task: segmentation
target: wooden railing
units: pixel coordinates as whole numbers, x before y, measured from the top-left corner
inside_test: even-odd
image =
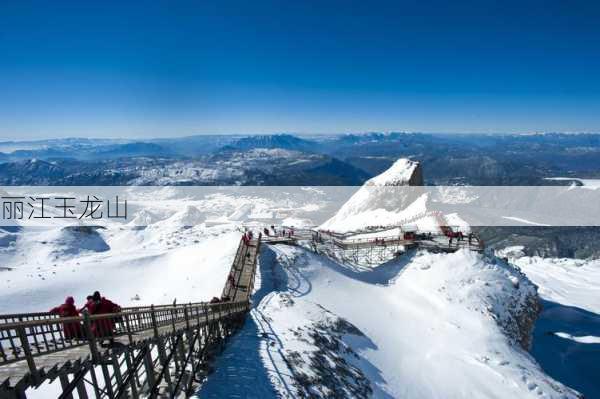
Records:
[[[229,273],[233,276],[234,284],[230,284],[229,277],[222,291],[221,298],[228,298],[231,300],[237,298],[240,287],[244,263],[251,247],[255,247],[258,252],[262,241],[262,234],[259,233],[257,238],[247,244],[242,240],[241,240]],[[245,299],[249,299],[253,289],[254,282],[254,278],[251,278],[247,287],[245,287]],[[255,273],[257,259],[254,256],[252,267],[252,274]]]
[[[178,328],[201,326],[211,321],[230,317],[235,314],[246,312],[249,305],[248,301],[214,303],[203,303],[129,308],[119,313],[90,315],[85,312],[83,316],[62,318],[55,317],[35,320],[31,314],[11,315],[11,318],[23,319],[23,321],[0,323],[0,365],[26,360],[32,373],[36,370],[35,357],[80,346],[89,345],[92,356],[100,351],[98,340],[120,337],[125,337],[126,343],[132,345],[144,338],[143,332],[167,333]]]
[[[26,321],[55,320],[60,318],[60,316],[54,313],[48,312],[32,312],[30,313],[2,314],[0,314],[0,327],[4,324],[11,323],[18,323]],[[170,304],[168,305],[146,305],[134,307],[122,307],[121,310],[123,312],[140,311],[146,309],[148,310],[152,308],[157,309],[164,307],[170,307],[174,304]],[[187,306],[196,305],[202,304],[202,302],[188,303]]]
[[[382,246],[394,244],[407,246],[416,245],[426,248],[439,248],[446,247],[454,249],[465,248],[477,251],[483,250],[483,243],[478,237],[473,235],[470,241],[467,236],[463,237],[460,241],[456,238],[453,239],[452,244],[441,243],[440,240],[450,240],[445,234],[436,233],[434,234],[416,233],[410,238],[406,238],[402,235],[397,235],[357,238],[350,238],[351,236],[344,234],[337,234],[330,232],[318,231],[318,237],[313,240],[327,244],[331,244],[341,249],[345,249],[362,246]],[[371,235],[377,233],[367,233]]]

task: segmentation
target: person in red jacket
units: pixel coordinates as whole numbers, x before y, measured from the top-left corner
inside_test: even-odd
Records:
[[[93,304],[93,297],[92,295],[88,295],[86,299],[86,304],[81,308],[79,310],[80,313],[84,311],[84,309],[87,309],[88,313],[90,311],[91,307]]]
[[[235,287],[235,280],[233,272],[230,272],[228,276],[227,280],[230,286],[233,288]]]
[[[61,305],[50,310],[50,313],[58,315],[61,317],[78,317],[79,313],[75,305],[74,299],[71,295],[65,299],[65,303]],[[65,340],[78,339],[83,337],[82,330],[80,322],[76,321],[72,322],[67,322],[63,323],[63,327],[64,335]]]
[[[92,297],[93,302],[89,308],[90,314],[95,315],[107,314],[120,312],[121,310],[120,306],[116,304],[104,297],[103,298],[97,290]],[[104,318],[102,319],[93,320],[91,328],[94,335],[100,338],[107,338],[112,342],[113,331],[115,326],[114,319],[112,318]]]

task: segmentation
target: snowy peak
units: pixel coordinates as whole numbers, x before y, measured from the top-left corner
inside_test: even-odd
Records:
[[[379,175],[372,178],[364,184],[368,186],[400,186],[404,185],[417,186],[423,186],[423,181],[422,170],[419,162],[404,158],[400,158],[391,167]]]
[[[412,221],[423,216],[427,213],[427,194],[422,193],[419,188],[409,189],[398,189],[394,187],[407,186],[423,186],[422,168],[418,162],[403,158],[398,160],[387,170],[381,174],[368,180],[339,210],[335,215],[320,226],[320,230],[328,230],[342,233],[367,230],[374,227],[384,227],[401,225],[408,221]]]

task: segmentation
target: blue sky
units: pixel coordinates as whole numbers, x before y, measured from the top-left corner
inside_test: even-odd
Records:
[[[443,2],[404,1],[386,2],[270,1],[58,2],[3,1],[0,7],[0,138],[37,138],[75,136],[112,137],[150,137],[216,133],[271,133],[275,132],[328,133],[371,131],[482,132],[577,131],[600,132],[600,2],[592,1],[501,2],[497,1]]]

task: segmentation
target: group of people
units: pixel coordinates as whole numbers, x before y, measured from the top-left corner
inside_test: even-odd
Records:
[[[50,314],[55,314],[63,318],[70,317],[78,317],[82,312],[87,312],[91,315],[95,315],[117,313],[121,312],[121,307],[108,299],[102,296],[99,291],[95,291],[93,295],[89,295],[84,306],[78,309],[72,296],[66,298],[64,303],[50,310]],[[98,338],[108,338],[111,342],[115,326],[115,318],[99,318],[91,321],[91,333]],[[82,324],[78,321],[72,321],[63,323],[64,336],[66,340],[77,339],[84,339],[86,336]]]
[[[456,238],[457,244],[465,239],[464,235],[461,231],[455,232],[450,231],[450,232],[446,234],[449,239],[449,245],[452,245],[454,239]],[[473,240],[475,239],[475,235],[471,232],[467,235],[468,239],[468,245],[472,245]]]
[[[214,297],[208,302],[211,304],[227,302],[228,302],[232,299],[228,296],[225,295],[221,297]]]
[[[251,231],[246,231],[242,236],[242,242],[243,240],[244,244],[249,245],[251,241],[253,238],[253,232]]]
[[[292,228],[287,229],[283,228],[278,232],[275,226],[271,224],[270,229],[266,227],[262,230],[266,237],[267,236],[271,236],[276,237],[278,236],[291,238],[294,234],[294,229]]]
[[[292,229],[288,229],[287,231],[284,229],[282,229],[281,234],[282,237],[286,237],[291,238],[293,235],[294,237],[294,230]]]
[[[385,245],[385,239],[383,238],[375,238],[375,244],[378,245]]]

